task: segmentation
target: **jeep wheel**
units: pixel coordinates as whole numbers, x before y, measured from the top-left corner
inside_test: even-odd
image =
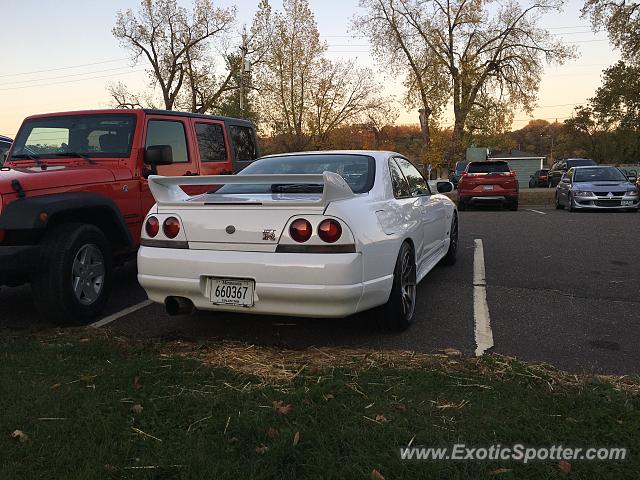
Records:
[[[83,324],[100,314],[107,300],[111,284],[113,266],[110,246],[103,233],[93,225],[81,224],[66,224],[58,227],[50,232],[45,238],[43,245],[43,272],[33,279],[32,288],[37,307],[43,316],[58,323],[71,324]]]
[[[415,311],[417,292],[415,255],[412,248],[408,242],[404,242],[401,247],[394,270],[394,275],[391,293],[388,302],[379,308],[378,313],[379,317],[384,328],[395,331],[402,331],[407,329],[413,322]]]

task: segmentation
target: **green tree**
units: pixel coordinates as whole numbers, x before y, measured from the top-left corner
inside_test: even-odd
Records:
[[[582,10],[583,17],[590,17],[593,27],[598,30],[604,27],[607,31],[610,39],[613,44],[621,50],[623,58],[635,62],[640,61],[640,3],[626,0],[586,0]]]

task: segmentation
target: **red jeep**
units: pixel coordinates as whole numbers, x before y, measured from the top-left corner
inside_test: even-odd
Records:
[[[497,161],[487,161],[469,162],[458,183],[458,210],[464,210],[470,204],[489,203],[500,203],[504,206],[508,206],[512,210],[518,210],[519,187],[516,175],[507,162],[495,160]]]
[[[134,257],[139,244],[142,221],[154,203],[146,178],[153,173],[175,176],[233,174],[259,156],[254,125],[246,120],[158,110],[98,110],[38,115],[27,118],[23,123],[11,148],[0,162],[0,285],[14,286],[31,282],[36,307],[47,317],[55,321],[80,323],[98,315],[104,307],[111,287],[113,266]]]

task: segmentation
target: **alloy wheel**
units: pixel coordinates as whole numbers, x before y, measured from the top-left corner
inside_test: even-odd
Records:
[[[405,249],[402,259],[401,279],[402,307],[405,318],[411,318],[415,309],[416,293],[416,268],[412,258],[412,254],[410,249]]]
[[[77,300],[82,304],[87,306],[92,304],[99,298],[104,286],[105,267],[104,260],[101,250],[95,244],[88,244],[81,247],[74,258],[72,272],[72,289]]]

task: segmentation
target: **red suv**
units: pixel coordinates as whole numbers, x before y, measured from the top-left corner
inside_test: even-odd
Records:
[[[145,179],[151,174],[178,176],[228,174],[235,173],[259,156],[254,125],[246,120],[158,110],[100,110],[37,115],[25,119],[11,147],[0,164],[0,284],[12,286],[30,282],[36,306],[46,316],[56,321],[80,322],[98,315],[105,305],[112,282],[113,265],[135,257],[139,243],[142,221],[155,202]]]
[[[463,210],[470,204],[489,202],[498,202],[514,210],[518,209],[519,186],[515,173],[505,161],[485,161],[481,162],[470,162],[462,174],[458,184],[458,209]]]

